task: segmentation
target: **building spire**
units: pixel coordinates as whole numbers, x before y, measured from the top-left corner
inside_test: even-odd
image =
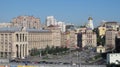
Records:
[[[93,31],[94,27],[93,25],[93,21],[92,17],[89,17],[88,20],[88,26],[87,27],[92,29]]]
[[[88,20],[93,20],[93,18],[91,17],[89,17]]]

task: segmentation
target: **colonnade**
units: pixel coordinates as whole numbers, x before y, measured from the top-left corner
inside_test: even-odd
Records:
[[[16,48],[17,48],[16,54],[17,56],[15,57],[20,58],[24,59],[28,54],[28,45],[26,44],[16,44]]]
[[[16,34],[17,40],[16,38],[17,42],[23,42],[27,41],[27,34],[22,33],[24,34],[18,33],[20,34]]]

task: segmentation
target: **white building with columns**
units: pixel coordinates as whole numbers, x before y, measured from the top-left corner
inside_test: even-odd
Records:
[[[1,28],[0,31],[0,57],[3,58],[22,58],[22,59],[28,56],[29,55],[28,50],[28,33],[24,31],[17,28]]]

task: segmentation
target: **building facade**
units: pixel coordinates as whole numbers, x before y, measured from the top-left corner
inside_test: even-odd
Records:
[[[116,45],[115,49],[119,54],[120,52],[120,32],[119,30],[115,39],[115,47]]]
[[[55,16],[47,16],[46,23],[46,27],[47,27],[52,25],[57,27],[60,28],[61,32],[65,32],[66,31],[66,27],[65,23],[61,21],[57,21],[54,17]]]
[[[99,47],[98,45],[96,49],[98,50],[96,50],[98,54],[99,53],[105,53],[105,47],[101,45],[99,45]]]
[[[19,58],[23,59],[29,55],[28,50],[29,50],[28,47],[28,32],[21,30],[22,31],[17,31],[12,34],[14,34],[13,39],[12,51],[13,55],[12,53],[12,58]]]
[[[117,31],[111,30],[107,31],[106,30],[105,39],[106,49],[115,49],[115,39]]]
[[[65,35],[66,37],[66,41],[65,39],[66,42],[66,46],[69,48],[76,48],[77,46],[77,35],[76,35],[74,30],[69,30],[71,31],[67,31]]]
[[[66,26],[64,22],[59,21],[58,23],[57,21],[58,26],[61,30],[61,32],[65,32],[66,30]]]
[[[25,27],[23,28],[4,28],[0,29],[0,49],[1,47],[0,52],[0,57],[5,58],[19,58],[23,59],[29,55],[29,50],[34,49],[32,48],[43,49],[47,46],[51,46],[49,47],[55,46],[59,46],[60,48],[61,44],[61,32],[58,30],[46,30],[30,29],[26,29]]]
[[[86,30],[86,32],[82,33],[81,40],[82,45],[81,43],[82,47],[89,46],[96,47],[97,46],[97,42],[96,38],[97,40],[96,33],[94,32],[90,29]]]
[[[11,28],[8,28],[4,29],[0,29],[0,38],[1,40],[0,47],[1,45],[0,49],[1,47],[0,57],[5,58],[24,58],[28,56],[28,40],[27,42],[28,38],[28,35],[27,37],[28,33],[27,32],[21,31],[18,29],[14,28],[10,29]]]
[[[99,36],[105,36],[106,31],[106,27],[105,27],[99,26],[101,27],[98,27],[99,32]]]
[[[53,17],[55,16],[47,16],[46,21],[46,26],[55,25],[57,25],[57,22],[55,18]]]
[[[11,21],[13,26],[16,27],[25,27],[31,29],[40,29],[40,25],[41,27],[40,23],[40,19],[38,18],[36,18],[32,16],[19,16],[17,17],[12,19],[12,21]]]
[[[111,54],[107,54],[107,64],[120,64],[120,53],[109,53]]]
[[[114,22],[110,21],[111,22],[104,22],[103,26],[106,27],[106,30],[116,30],[117,31],[119,27],[119,23],[118,22]]]
[[[85,32],[87,28],[85,27],[81,28],[77,28],[76,30],[76,33]]]
[[[47,30],[45,31],[46,30],[42,31],[39,31],[41,30],[37,31],[33,30],[35,31],[28,31],[28,35],[29,39],[28,37],[29,46],[29,50],[34,49],[32,48],[42,49],[46,47],[47,45],[50,46],[52,45],[52,39],[51,41],[52,36],[52,32]]]
[[[12,54],[12,39],[13,35],[12,32],[8,31],[10,32],[6,31],[8,32],[4,31],[1,32],[0,30],[0,57],[5,58],[7,58],[11,56]]]

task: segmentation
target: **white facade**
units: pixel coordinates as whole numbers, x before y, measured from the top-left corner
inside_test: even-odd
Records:
[[[12,27],[12,23],[0,23],[0,28],[7,27]]]
[[[88,23],[87,27],[92,29],[93,31],[94,27],[93,25],[93,21],[92,17],[89,17],[88,19]]]
[[[54,16],[47,16],[46,23],[47,26],[53,25],[57,25],[56,18],[55,20]]]
[[[66,26],[64,22],[59,21],[58,23],[57,23],[62,32],[65,32],[66,30]]]
[[[107,63],[110,64],[114,63],[115,64],[120,64],[120,53],[109,53],[111,54],[107,54]]]
[[[97,53],[104,53],[105,51],[105,47],[101,45],[97,46],[97,51],[96,49]]]
[[[46,26],[48,26],[52,25],[57,27],[61,29],[61,32],[65,32],[66,30],[66,26],[64,22],[60,21],[56,22],[58,21],[53,17],[55,16],[47,16],[46,22]]]

